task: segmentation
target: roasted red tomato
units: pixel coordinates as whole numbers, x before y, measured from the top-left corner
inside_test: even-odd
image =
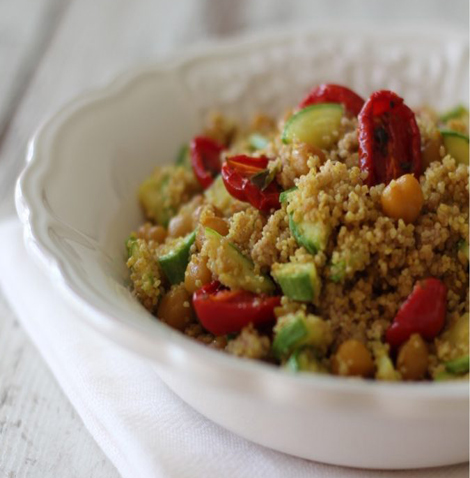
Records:
[[[403,99],[391,91],[381,90],[372,94],[362,109],[359,115],[359,124],[358,131],[360,166],[362,170],[368,173],[366,182],[370,186],[382,183],[388,184],[391,180],[412,172],[418,179],[421,172],[421,145],[420,134],[413,111],[403,103]]]
[[[447,288],[441,281],[435,278],[428,278],[417,283],[409,296],[401,306],[393,322],[387,331],[386,336],[386,340],[391,346],[395,348],[406,342],[413,333],[417,333],[427,340],[431,340],[435,338],[443,328],[446,314],[446,306]]]
[[[314,87],[299,105],[301,109],[313,104],[326,103],[338,103],[342,104],[347,112],[354,116],[358,115],[364,105],[364,101],[361,97],[351,90],[345,87],[333,84],[323,84],[316,87]]]
[[[260,211],[267,212],[273,209],[278,209],[280,205],[279,199],[280,191],[277,184],[266,169],[269,161],[266,157],[255,158],[244,155],[241,155],[228,158],[222,167],[222,177],[226,188],[229,193],[238,200],[248,202]]]
[[[193,304],[198,318],[204,328],[215,335],[223,335],[238,332],[244,327],[250,323],[256,326],[271,323],[275,320],[274,308],[280,305],[280,296],[274,296],[272,297],[254,294],[250,292],[240,290],[236,291],[232,291],[224,288],[217,280],[204,286],[193,294]]]
[[[205,189],[210,186],[214,179],[221,172],[221,162],[220,155],[225,148],[211,138],[202,136],[198,136],[193,139],[190,144],[190,157],[193,170],[196,177],[203,188]]]

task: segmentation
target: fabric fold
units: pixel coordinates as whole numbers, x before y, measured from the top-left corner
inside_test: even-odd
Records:
[[[62,388],[93,437],[124,478],[183,477],[313,477],[349,478],[368,477],[422,478],[447,477],[462,478],[468,476],[468,465],[434,469],[397,472],[356,470],[320,464],[285,455],[247,441],[216,425],[199,414],[168,389],[158,376],[151,362],[133,355],[86,326],[76,312],[69,307],[51,282],[29,257],[24,247],[21,227],[17,219],[13,218],[0,224],[0,244],[10,253],[0,255],[0,286],[23,327],[42,355]],[[24,290],[28,291],[28,301],[23,300]]]

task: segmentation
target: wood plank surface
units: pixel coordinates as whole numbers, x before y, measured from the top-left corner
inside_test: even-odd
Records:
[[[430,21],[468,30],[468,0],[415,0],[377,1],[351,0],[347,2],[311,0],[88,0],[0,0],[0,219],[13,212],[13,190],[15,178],[22,167],[27,141],[41,121],[78,93],[110,81],[118,73],[136,65],[155,62],[199,41],[216,39],[236,34],[297,24],[312,25],[351,19],[390,25],[424,23]],[[23,477],[117,477],[117,471],[93,441],[36,351],[24,334],[2,297],[0,292],[0,477],[16,478]]]

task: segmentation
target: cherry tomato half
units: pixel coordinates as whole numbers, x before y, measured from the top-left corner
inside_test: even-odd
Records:
[[[401,306],[391,325],[386,333],[386,340],[391,346],[395,348],[406,342],[413,333],[417,333],[427,340],[431,340],[435,338],[443,328],[446,314],[446,305],[447,289],[443,282],[435,278],[428,278],[417,283],[409,296]]]
[[[241,155],[228,158],[222,167],[222,177],[226,188],[229,193],[238,200],[248,202],[254,207],[263,212],[268,212],[272,209],[278,209],[280,206],[279,196],[280,192],[276,182],[272,181],[265,189],[262,189],[252,182],[252,178],[266,169],[269,161],[266,157],[255,158],[244,155]]]
[[[256,326],[272,323],[275,319],[274,308],[280,305],[280,296],[274,296],[272,297],[254,294],[250,292],[241,290],[233,291],[226,289],[217,281],[213,281],[195,292],[193,295],[193,304],[198,318],[204,328],[215,335],[223,335],[240,331],[246,326],[251,323]]]
[[[358,133],[360,166],[362,170],[368,172],[366,183],[370,186],[382,183],[388,184],[392,180],[408,173],[413,173],[417,179],[421,172],[421,147],[420,132],[413,111],[405,105],[403,99],[391,91],[381,90],[372,94],[362,109],[358,117],[359,121]]]
[[[299,105],[299,108],[302,109],[312,104],[325,103],[338,103],[342,104],[347,112],[354,116],[358,115],[364,105],[364,101],[361,97],[351,90],[343,86],[332,84],[323,84],[313,88],[309,93],[302,101]]]
[[[220,173],[221,167],[221,161],[220,156],[225,147],[208,137],[199,136],[192,139],[190,146],[190,154],[191,164],[195,175],[201,185],[204,189],[208,188],[212,183],[215,177]]]

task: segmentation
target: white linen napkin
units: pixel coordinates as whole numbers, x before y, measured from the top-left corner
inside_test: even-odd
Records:
[[[373,477],[418,478],[468,478],[468,465],[433,469],[398,472],[356,470],[320,464],[286,455],[249,442],[216,425],[189,407],[161,381],[151,363],[129,353],[88,328],[63,300],[50,282],[27,255],[23,244],[21,226],[15,218],[0,224],[0,250],[9,252],[0,256],[0,286],[24,328],[41,353],[89,431],[124,478],[195,477],[318,477],[341,478]],[[28,301],[24,300],[24,290],[28,290]]]

